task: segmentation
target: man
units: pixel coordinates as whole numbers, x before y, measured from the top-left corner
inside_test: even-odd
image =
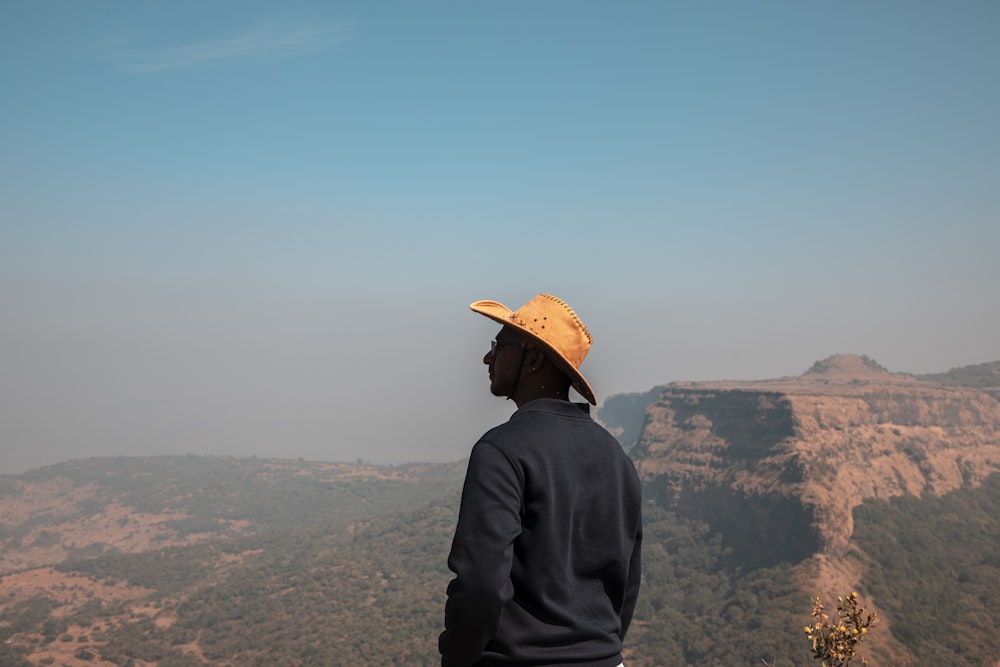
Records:
[[[444,667],[517,665],[615,667],[622,663],[622,646],[634,609],[640,582],[641,488],[635,468],[616,440],[590,417],[588,404],[569,402],[570,386],[596,406],[594,392],[578,369],[592,344],[591,335],[570,306],[552,295],[540,294],[515,312],[494,301],[477,301],[471,309],[504,325],[483,360],[488,367],[492,394],[513,400],[518,408],[508,422],[490,430],[475,444],[470,456],[457,526],[448,563],[455,576],[448,586],[444,631],[438,641]]]

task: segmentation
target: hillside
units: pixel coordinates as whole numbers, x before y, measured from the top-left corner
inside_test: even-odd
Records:
[[[189,667],[216,665],[436,664],[436,642],[448,573],[444,565],[458,497],[431,500],[426,506],[343,525],[318,523],[135,553],[114,552],[6,574],[0,582],[0,665],[93,665],[92,651],[113,665]],[[652,504],[647,506],[644,585],[628,647],[628,665],[755,665],[763,658],[783,667],[810,664],[800,632],[818,576],[816,560],[751,569],[736,564],[743,557],[704,522],[685,519]],[[1000,640],[986,613],[1000,568],[1000,477],[995,476],[978,489],[963,490],[938,499],[862,505],[859,534],[844,562],[866,563],[869,575],[858,590],[877,598],[893,632],[919,648],[917,664],[983,665],[982,656],[1000,656]],[[885,649],[872,642],[872,657],[896,659],[906,653],[899,641]],[[951,637],[961,640],[959,650],[941,646]]]
[[[878,507],[889,499],[909,499],[927,507],[930,498],[945,498],[960,490],[977,490],[1000,471],[1000,402],[986,391],[999,364],[989,364],[932,376],[892,374],[872,359],[855,355],[836,355],[816,363],[802,375],[765,381],[675,383],[641,394],[610,400],[599,416],[628,446],[646,485],[647,495],[680,517],[703,522],[731,549],[734,565],[754,570],[785,566],[814,569],[803,582],[828,599],[848,589],[861,589],[899,558],[873,558],[855,539],[857,517],[882,517],[877,509],[858,515],[864,506]],[[903,646],[882,646],[887,655],[902,653]],[[631,406],[641,408],[641,415],[627,409]]]
[[[677,383],[628,397],[612,397],[599,414],[631,448],[646,485],[644,581],[626,656],[629,667],[673,665],[813,665],[802,632],[814,594],[829,598],[855,589],[884,618],[866,647],[873,664],[1000,665],[1000,632],[991,607],[1000,573],[1000,476],[997,471],[997,401],[983,391],[890,372],[865,357],[838,356],[819,362],[801,376],[749,383]],[[446,563],[465,463],[395,466],[187,456],[79,460],[0,479],[0,666],[101,664],[140,667],[438,664],[436,646],[449,574]]]
[[[1000,400],[1000,361],[955,368],[943,373],[919,375],[915,376],[919,379],[946,385],[970,387],[979,389]]]
[[[838,355],[816,363],[801,376],[748,382],[675,383],[661,389],[652,400],[644,400],[643,427],[631,454],[658,503],[713,525],[734,543],[743,540],[761,565],[785,561],[794,563],[815,554],[842,555],[852,536],[852,511],[864,500],[904,496],[943,495],[964,486],[976,486],[1000,468],[1000,402],[978,388],[942,384],[888,371],[871,359],[854,355]]]
[[[461,464],[379,466],[220,457],[175,456],[81,460],[50,466],[16,476],[0,476],[0,574],[33,567],[114,553],[136,553],[254,535],[269,530],[300,528],[319,523],[337,526],[418,506],[459,489],[464,468]]]
[[[330,647],[322,664],[337,664],[366,621],[390,628],[420,605],[418,561],[407,562],[406,539],[435,523],[425,567],[435,575],[435,585],[425,586],[424,598],[439,596],[445,583],[444,559],[465,464],[376,466],[297,461],[186,456],[175,457],[92,459],[70,462],[0,479],[0,640],[0,665],[89,665],[97,653],[112,664],[175,667],[209,664],[303,664],[278,660],[272,651],[304,651],[303,646],[321,640]],[[404,579],[409,585],[393,601],[387,578]],[[436,599],[423,607],[424,623],[432,623],[429,611],[443,603]],[[379,605],[354,605],[378,593]],[[342,620],[332,626],[322,620],[327,614]],[[352,655],[359,660],[364,648],[360,642]],[[423,652],[432,651],[428,632]],[[239,621],[224,620],[235,611]]]

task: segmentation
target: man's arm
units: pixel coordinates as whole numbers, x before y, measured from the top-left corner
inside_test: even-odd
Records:
[[[641,580],[641,556],[642,534],[643,533],[641,515],[640,515],[633,549],[630,559],[628,575],[626,583],[624,604],[620,615],[621,623],[620,637],[623,641],[629,628],[637,601]]]
[[[509,459],[494,444],[480,440],[472,450],[463,490],[458,522],[448,562],[449,567],[456,575],[448,587],[448,598],[445,609],[445,630],[438,639],[443,667],[462,667],[475,663],[498,628],[503,607],[514,596],[510,576],[514,540],[521,532],[520,515],[522,488],[521,479]]]

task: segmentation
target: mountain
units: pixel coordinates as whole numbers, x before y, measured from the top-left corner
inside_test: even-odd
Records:
[[[895,551],[880,561],[860,547],[854,533],[860,518],[877,516],[888,500],[907,499],[930,506],[927,500],[981,487],[1000,473],[1000,403],[988,389],[995,387],[1000,362],[926,376],[891,373],[868,356],[836,355],[816,363],[802,375],[765,381],[672,383],[642,394],[611,398],[598,415],[628,446],[644,481],[648,498],[682,518],[704,522],[731,551],[732,564],[747,571],[786,566],[799,567],[800,582],[828,599],[846,590],[862,590],[899,556]],[[905,646],[886,642],[883,655],[907,655]],[[872,526],[865,524],[865,537],[869,539]]]
[[[672,383],[640,394],[610,397],[598,414],[630,452],[645,483],[643,586],[626,649],[628,667],[675,665],[815,665],[802,632],[814,596],[821,595],[832,612],[837,596],[857,589],[865,605],[882,617],[862,650],[877,664],[1000,665],[1000,634],[992,607],[1000,577],[1000,499],[998,402],[983,386],[964,386],[971,374],[958,368],[942,379],[889,372],[866,356],[838,355],[819,362],[800,376],[753,382]],[[72,461],[0,479],[0,667],[37,665],[157,667],[439,664],[436,648],[449,573],[446,567],[465,463],[392,466],[264,459],[183,456]]]
[[[749,382],[674,383],[635,401],[643,407],[641,432],[631,452],[648,487],[662,506],[675,508],[683,515],[705,520],[763,565],[786,561],[794,563],[817,554],[841,556],[851,539],[853,509],[866,499],[945,494],[967,485],[976,486],[1000,468],[1000,402],[981,389],[890,373],[871,358],[855,355],[837,355],[818,362],[800,376]],[[608,425],[624,433],[640,421],[634,416]],[[601,420],[613,418],[602,411]],[[963,376],[954,370],[948,377]]]

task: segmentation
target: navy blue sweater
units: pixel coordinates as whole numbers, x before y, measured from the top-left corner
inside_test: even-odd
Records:
[[[641,487],[635,468],[616,440],[590,417],[587,405],[552,399],[538,399],[520,407],[508,422],[487,432],[472,449],[462,496],[461,509],[448,564],[455,576],[448,586],[444,630],[439,639],[443,667],[522,665],[616,667],[621,661],[621,647],[633,613],[640,582],[641,512]]]

